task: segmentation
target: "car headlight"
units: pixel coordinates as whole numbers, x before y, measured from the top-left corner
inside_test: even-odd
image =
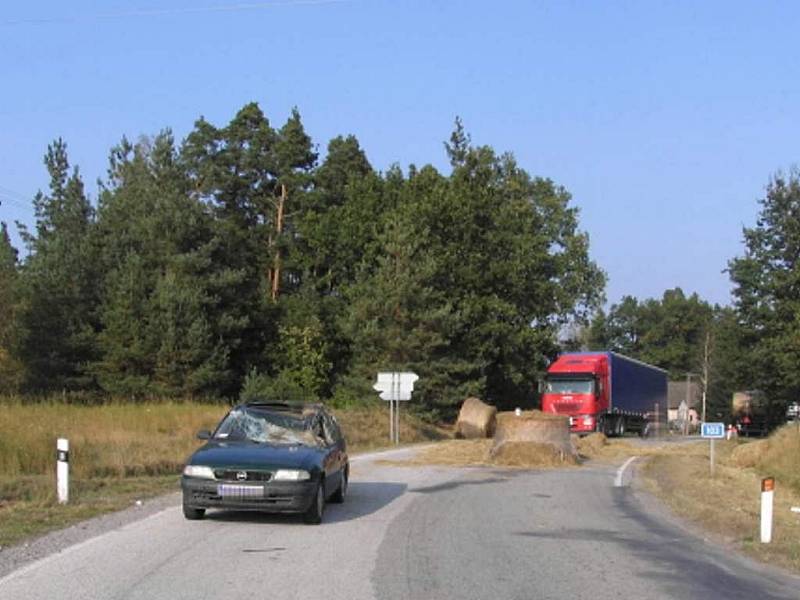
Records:
[[[210,467],[206,466],[196,465],[186,465],[183,471],[183,474],[188,477],[202,478],[207,479],[215,479],[214,471]]]
[[[304,481],[310,479],[310,474],[308,471],[302,470],[279,469],[275,473],[272,480],[279,481]]]

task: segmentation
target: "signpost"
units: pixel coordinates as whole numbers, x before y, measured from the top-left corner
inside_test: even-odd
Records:
[[[712,477],[714,476],[715,458],[715,439],[725,439],[725,423],[702,423],[701,428],[701,437],[703,438],[710,439],[710,473]]]
[[[419,378],[414,372],[379,372],[377,378],[377,380],[373,387],[378,392],[381,399],[389,402],[390,414],[390,425],[389,429],[390,441],[395,444],[399,444],[399,430],[400,426],[399,411],[399,402],[404,401],[410,401],[413,390],[413,385]]]

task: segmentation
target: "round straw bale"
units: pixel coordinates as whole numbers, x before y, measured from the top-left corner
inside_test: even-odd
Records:
[[[568,462],[575,463],[576,453],[570,438],[568,417],[543,413],[539,411],[528,411],[519,416],[511,412],[498,414],[493,446],[490,452],[491,459],[498,464],[512,464],[516,466],[530,466]]]
[[[469,439],[482,438],[490,438],[494,435],[496,420],[497,409],[493,406],[488,405],[473,396],[465,400],[461,407],[456,425],[456,437]]]

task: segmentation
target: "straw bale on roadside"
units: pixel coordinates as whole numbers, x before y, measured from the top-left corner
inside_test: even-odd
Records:
[[[518,416],[512,412],[498,414],[496,430],[490,456],[494,464],[510,466],[531,466],[561,464],[567,463],[574,464],[578,459],[570,437],[568,419],[562,416],[549,414],[538,411],[527,411]]]
[[[491,438],[495,432],[497,409],[493,406],[484,403],[477,398],[471,397],[465,400],[461,407],[456,425],[456,437],[469,439],[486,438]]]

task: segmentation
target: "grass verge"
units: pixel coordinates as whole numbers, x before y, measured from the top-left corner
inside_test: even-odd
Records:
[[[194,436],[201,429],[212,429],[229,408],[220,403],[175,402],[137,404],[121,403],[87,406],[50,402],[31,404],[15,399],[0,399],[0,548],[98,515],[131,506],[134,502],[179,489],[179,475],[185,460],[201,443]],[[352,453],[388,446],[388,416],[384,403],[374,406],[335,411]],[[70,440],[70,503],[64,506],[57,504],[55,488],[55,443],[59,436]],[[406,411],[401,418],[401,441],[408,443],[444,438],[449,434],[442,429],[424,422]]]
[[[725,441],[716,443],[715,476],[710,475],[709,446],[707,442],[685,445],[673,445],[652,455],[642,470],[641,485],[663,501],[675,513],[701,530],[763,562],[800,572],[800,516],[789,509],[793,506],[800,506],[800,491],[796,486],[796,477],[800,462],[794,462],[794,470],[784,470],[799,432],[792,435],[780,431],[768,443],[760,442]],[[776,488],[774,510],[773,541],[769,544],[760,543],[760,479],[768,475],[776,475]],[[758,455],[751,468],[740,466],[742,453]],[[755,444],[763,444],[759,453],[747,447]]]

